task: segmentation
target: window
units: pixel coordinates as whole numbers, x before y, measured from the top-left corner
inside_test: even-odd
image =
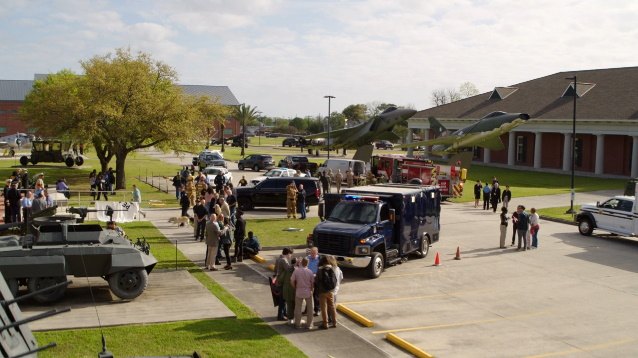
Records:
[[[476,160],[480,159],[481,153],[481,148],[479,147],[473,147],[473,155],[472,159]]]
[[[0,133],[5,133],[7,132],[7,128],[5,127],[0,127]]]
[[[516,161],[519,162],[526,162],[527,142],[527,138],[524,136],[517,136],[516,139]]]

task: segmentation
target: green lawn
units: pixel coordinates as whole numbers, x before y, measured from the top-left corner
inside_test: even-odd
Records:
[[[186,269],[212,293],[222,301],[238,317],[234,319],[221,319],[186,321],[158,324],[134,325],[107,327],[103,329],[108,348],[116,357],[174,355],[189,355],[195,350],[204,357],[301,357],[306,356],[283,337],[267,325],[254,313],[179,252],[178,253],[178,266]],[[40,345],[56,341],[57,347],[40,353],[40,357],[94,357],[101,348],[99,329],[78,329],[43,332],[36,332],[35,335]],[[144,237],[151,242],[151,250],[159,261],[157,268],[169,268],[175,265],[175,247],[168,242],[150,222],[136,222],[121,225],[130,238]],[[183,301],[175,304],[188,304],[188,296],[185,292]]]
[[[305,245],[307,237],[319,222],[319,218],[315,217],[304,220],[282,219],[247,219],[247,231],[253,231],[263,247],[284,246],[290,246]],[[302,229],[301,231],[288,231],[287,228]]]
[[[553,218],[573,222],[575,221],[575,215],[580,211],[580,205],[574,205],[574,214],[567,214],[566,212],[570,207],[568,206],[560,207],[545,208],[537,210],[540,216]]]

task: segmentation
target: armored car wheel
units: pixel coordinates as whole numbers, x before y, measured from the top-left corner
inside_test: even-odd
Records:
[[[14,298],[17,296],[19,289],[19,283],[17,278],[7,278],[6,281],[10,291]]]
[[[124,299],[133,299],[139,296],[146,288],[148,281],[148,275],[145,268],[135,269],[129,269],[112,274],[108,279],[110,289],[117,297]]]
[[[23,166],[27,166],[29,162],[29,158],[26,156],[21,156],[20,159],[20,164]]]
[[[34,292],[66,281],[66,276],[58,276],[56,277],[33,277],[29,278],[28,282],[28,286],[29,292]],[[34,300],[40,303],[48,303],[56,301],[63,297],[67,286],[63,286],[58,288],[37,294],[38,295],[33,296]]]
[[[429,251],[430,242],[428,236],[424,235],[421,241],[421,246],[419,250],[416,253],[419,258],[424,258],[428,255]]]
[[[72,167],[74,164],[74,162],[73,158],[69,157],[68,156],[65,160],[65,163],[67,167]]]
[[[578,227],[579,231],[582,235],[589,236],[592,234],[593,230],[593,226],[591,222],[588,218],[583,218],[585,219],[581,219],[578,223]]]
[[[381,274],[384,268],[384,260],[382,255],[378,252],[374,252],[373,254],[372,252],[372,257],[370,263],[367,268],[367,272],[369,277],[372,278],[378,278]]]
[[[85,160],[81,157],[79,156],[75,158],[75,163],[78,167],[79,166],[83,165],[84,161]]]

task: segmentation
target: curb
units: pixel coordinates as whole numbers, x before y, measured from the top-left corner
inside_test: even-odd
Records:
[[[360,324],[365,327],[372,327],[374,326],[374,322],[370,320],[353,310],[341,304],[337,304],[337,310],[341,312]]]
[[[573,226],[577,226],[577,224],[575,221],[571,221],[557,218],[548,216],[540,215],[540,219],[569,225]]]
[[[433,358],[435,357],[406,341],[399,337],[393,333],[389,333],[385,335],[385,339],[398,346],[402,348],[415,356],[419,358]]]

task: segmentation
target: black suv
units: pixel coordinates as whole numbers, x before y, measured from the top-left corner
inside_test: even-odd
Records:
[[[320,193],[319,190],[319,182],[317,178],[309,177],[268,177],[254,186],[238,187],[236,188],[238,204],[242,210],[250,210],[257,206],[264,207],[286,207],[286,203],[287,195],[286,188],[293,180],[296,185],[303,184],[306,195],[306,204],[307,208],[312,205],[318,205]]]
[[[376,150],[377,149],[393,149],[394,147],[393,143],[389,142],[391,141],[383,140],[381,140],[375,143]]]
[[[282,146],[284,147],[289,146],[287,147],[299,146],[299,139],[294,137],[287,137],[289,138],[285,138],[282,142]]]
[[[243,170],[246,168],[251,168],[255,171],[270,169],[274,167],[274,161],[271,155],[266,155],[252,154],[254,155],[249,155],[238,161],[238,169]]]

